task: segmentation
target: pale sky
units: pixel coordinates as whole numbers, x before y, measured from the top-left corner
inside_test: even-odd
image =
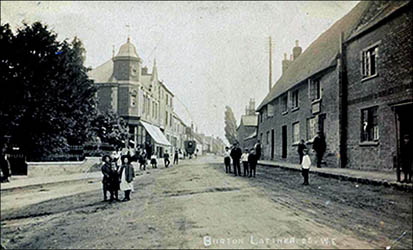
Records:
[[[167,2],[109,1],[105,2],[93,1],[56,2],[52,1],[1,1],[1,24],[9,23],[14,29],[22,25],[22,20],[30,24],[35,21],[40,21],[46,24],[57,33],[59,40],[67,39],[72,40],[75,35],[83,42],[86,49],[86,66],[94,68],[102,64],[111,58],[113,44],[116,53],[121,45],[125,43],[129,35],[145,65],[150,69],[156,56],[159,77],[175,94],[175,112],[189,125],[192,120],[200,132],[224,138],[224,116],[225,106],[229,105],[233,110],[238,123],[250,98],[255,98],[257,107],[268,92],[269,66],[268,36],[273,39],[273,83],[281,76],[281,62],[284,53],[291,54],[296,39],[304,50],[324,31],[356,5],[358,1],[323,1],[293,2],[289,1],[253,2]]]

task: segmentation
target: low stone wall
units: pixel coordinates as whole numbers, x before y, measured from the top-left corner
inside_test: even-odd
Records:
[[[70,174],[83,173],[89,172],[100,171],[100,167],[101,157],[86,157],[84,161],[75,162],[27,162],[28,166],[28,177],[53,176]]]

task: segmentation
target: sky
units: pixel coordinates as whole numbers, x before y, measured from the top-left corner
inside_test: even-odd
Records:
[[[104,63],[112,57],[113,45],[116,53],[129,36],[145,66],[151,69],[156,57],[159,77],[175,95],[175,111],[189,126],[192,121],[200,133],[224,138],[224,113],[226,104],[232,108],[238,124],[250,98],[254,98],[257,107],[269,92],[269,36],[272,38],[273,84],[281,75],[281,62],[284,53],[292,54],[296,39],[304,50],[324,31],[353,8],[358,1],[269,1],[250,2],[246,1],[205,2],[151,1],[147,2],[133,1],[8,1],[1,1],[1,24],[9,23],[14,30],[22,26],[22,21],[30,24],[36,21],[41,21],[58,34],[58,40],[71,39],[76,36],[82,41],[86,50],[85,66],[94,68]]]

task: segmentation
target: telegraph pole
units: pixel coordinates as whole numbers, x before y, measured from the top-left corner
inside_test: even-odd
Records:
[[[271,91],[272,83],[272,39],[270,35],[269,40],[269,92]]]

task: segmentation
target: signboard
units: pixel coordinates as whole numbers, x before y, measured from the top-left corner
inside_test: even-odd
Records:
[[[312,114],[316,114],[320,112],[321,108],[321,104],[320,102],[316,102],[312,104]]]

